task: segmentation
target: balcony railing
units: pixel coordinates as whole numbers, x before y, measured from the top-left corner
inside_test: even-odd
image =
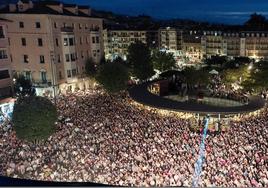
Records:
[[[52,86],[52,81],[50,80],[43,80],[39,79],[41,80],[33,80],[33,84],[36,86],[43,87],[48,87]]]
[[[72,27],[62,27],[61,30],[61,32],[73,32],[74,28]]]
[[[101,29],[98,27],[93,27],[95,28],[90,28],[89,31],[93,31],[97,32]]]

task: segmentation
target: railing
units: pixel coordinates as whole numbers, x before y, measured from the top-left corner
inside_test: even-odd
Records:
[[[52,81],[50,80],[33,80],[33,84],[36,86],[40,86],[44,87],[51,86],[52,85]]]
[[[72,27],[62,27],[61,30],[61,32],[73,32],[74,28]]]
[[[95,28],[90,28],[89,31],[93,31],[97,32],[101,29],[98,27],[93,27]]]

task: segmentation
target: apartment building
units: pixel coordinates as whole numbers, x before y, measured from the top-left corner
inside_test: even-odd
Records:
[[[240,56],[245,57],[253,58],[258,60],[259,59],[268,59],[268,31],[235,31],[237,32],[231,31],[224,32],[218,31],[205,31],[201,39],[202,49],[203,55],[207,57],[211,57],[213,55],[225,55],[231,58]]]
[[[201,33],[198,31],[185,31],[183,34],[183,49],[185,56],[185,63],[188,64],[196,64],[201,62],[203,58],[202,48],[201,43]]]
[[[146,44],[147,40],[146,39],[146,31],[132,30],[112,30],[104,29],[103,31],[104,51],[106,60],[107,59],[112,60],[119,56],[124,59],[126,59],[127,55],[128,47],[133,43],[137,41],[140,41]]]
[[[7,26],[10,21],[5,19],[0,19],[0,99],[6,98],[12,96],[13,90],[13,84],[11,67],[11,63],[9,55],[9,51],[8,38],[7,34],[8,34],[7,30]]]
[[[183,44],[182,35],[182,31],[174,28],[168,27],[164,28],[160,28],[159,31],[159,48],[171,51],[175,51],[182,50],[182,42]]]
[[[159,42],[158,37],[158,30],[147,30],[146,33],[146,42],[149,47],[149,48],[156,49],[159,47],[159,43],[157,42]]]
[[[222,56],[227,55],[227,42],[225,38],[224,38],[222,34],[223,34],[222,31],[204,31],[202,37],[201,36],[201,41],[203,57],[208,58],[215,55],[220,55]]]
[[[97,64],[103,55],[102,26],[103,19],[91,17],[91,9],[87,6],[80,6],[73,4],[65,4],[55,1],[46,1],[34,2],[26,0],[20,0],[15,4],[10,4],[0,10],[0,17],[13,21],[8,23],[8,37],[10,52],[8,55],[11,60],[11,67],[14,74],[22,74],[33,82],[39,94],[48,93],[52,94],[53,88],[56,88],[57,93],[61,92],[72,91],[88,87],[89,81],[84,77],[85,67],[85,63],[87,59],[92,58]]]
[[[238,32],[224,32],[223,35],[223,40],[225,40],[227,44],[227,51],[226,55],[229,57],[232,57],[245,56],[240,49],[241,48],[244,41],[242,37],[241,39],[241,34]]]
[[[244,43],[241,43],[241,45],[240,49],[242,54],[245,54],[245,56],[256,59],[268,59],[268,32],[266,31],[250,31],[252,32],[247,31],[243,31],[242,33],[241,31],[241,39],[245,40],[244,41]]]

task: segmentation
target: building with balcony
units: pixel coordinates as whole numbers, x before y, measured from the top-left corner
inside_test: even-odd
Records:
[[[106,60],[107,59],[112,60],[119,56],[124,59],[128,58],[127,57],[127,54],[128,48],[131,44],[137,41],[140,41],[146,44],[147,40],[146,39],[146,31],[132,30],[112,30],[105,29],[103,31],[104,51]]]
[[[85,63],[87,59],[92,58],[95,63],[98,63],[103,55],[103,45],[102,34],[103,20],[99,18],[95,18],[91,17],[91,9],[87,6],[80,6],[72,4],[65,4],[55,1],[46,1],[34,2],[27,0],[20,0],[15,4],[9,4],[0,10],[0,17],[6,19],[13,21],[8,23],[8,39],[10,51],[9,56],[12,62],[12,66],[13,74],[23,74],[26,78],[31,79],[37,89],[38,93],[52,92],[52,88],[56,88],[57,93],[61,92],[72,91],[88,87],[88,83],[84,73],[85,71]]]
[[[227,55],[227,42],[225,38],[224,38],[222,34],[223,34],[222,31],[204,31],[202,37],[201,36],[201,41],[203,57],[205,58],[209,58],[216,55],[225,56]]]
[[[182,31],[174,28],[168,27],[164,28],[160,28],[158,32],[159,32],[159,48],[171,51],[175,51],[182,50],[182,45],[183,41],[182,36]]]
[[[5,19],[0,19],[0,99],[11,97],[13,93],[13,84],[11,67],[11,63],[9,54],[10,54],[9,50],[8,39],[8,35],[7,26],[10,21]]]
[[[158,34],[158,30],[146,30],[146,42],[149,47],[149,48],[153,49],[157,49],[159,46]]]
[[[188,64],[194,64],[201,63],[201,62],[203,58],[201,42],[201,38],[202,34],[198,31],[185,31],[183,34],[183,49],[185,56],[185,63]]]
[[[245,56],[259,60],[259,59],[263,59],[267,60],[268,58],[268,32],[266,31],[250,31],[252,32],[247,31],[243,31],[242,33],[241,31],[241,37],[245,40],[243,48],[239,49],[245,54]]]

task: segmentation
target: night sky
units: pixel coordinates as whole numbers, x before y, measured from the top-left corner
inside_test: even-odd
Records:
[[[89,5],[95,9],[112,11],[118,13],[132,15],[146,14],[156,18],[164,19],[169,18],[188,18],[196,20],[208,21],[212,22],[238,24],[244,23],[248,18],[251,13],[255,12],[260,13],[268,17],[268,0],[64,0],[64,2],[82,4]]]

